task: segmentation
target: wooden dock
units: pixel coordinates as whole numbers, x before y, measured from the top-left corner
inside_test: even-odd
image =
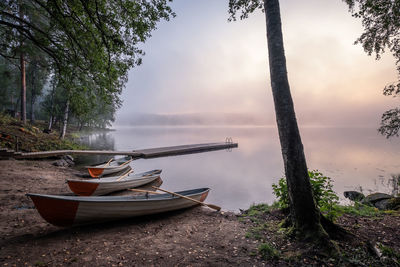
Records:
[[[137,150],[129,151],[119,151],[97,150],[61,150],[37,152],[26,152],[28,153],[15,152],[11,150],[4,150],[0,151],[0,157],[7,158],[25,159],[44,158],[60,156],[65,155],[108,155],[112,156],[119,155],[126,155],[131,156],[135,159],[144,158],[153,158],[160,157],[181,155],[188,154],[205,152],[209,151],[226,149],[230,149],[238,147],[238,143],[227,142],[222,143],[212,143],[196,144],[175,146],[155,148]]]

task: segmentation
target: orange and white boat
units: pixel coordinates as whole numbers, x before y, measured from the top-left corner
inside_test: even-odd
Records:
[[[40,215],[48,222],[54,225],[64,227],[83,224],[95,223],[133,217],[155,214],[187,208],[199,204],[197,202],[167,193],[165,194],[125,196],[95,196],[91,197],[79,196],[32,194],[27,194],[32,200]],[[175,192],[179,194],[202,202],[207,198],[210,188],[201,188]]]
[[[87,168],[90,175],[90,176],[95,178],[115,173],[121,172],[130,168],[130,167],[129,163],[134,159],[130,158],[129,159],[117,160],[113,160],[113,159],[106,163],[101,164],[92,166],[88,166],[84,167]]]
[[[105,194],[130,188],[138,187],[152,182],[160,178],[159,174],[161,173],[161,170],[154,170],[136,174],[131,174],[127,176],[116,176],[103,178],[91,179],[67,179],[66,181],[71,191],[78,195],[85,196],[105,195]]]

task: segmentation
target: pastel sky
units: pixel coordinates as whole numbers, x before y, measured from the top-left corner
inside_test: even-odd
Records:
[[[228,0],[175,0],[171,6],[178,16],[168,22],[162,22],[152,36],[143,46],[146,53],[142,65],[129,71],[129,81],[122,95],[124,102],[117,115],[117,119],[139,113],[173,114],[186,113],[247,113],[265,117],[267,122],[273,122],[275,118],[269,76],[265,22],[264,14],[259,11],[243,21],[228,22]],[[281,0],[281,13],[289,80],[298,120],[301,125],[339,125],[378,126],[382,112],[397,105],[394,99],[382,95],[382,90],[385,85],[396,80],[395,60],[388,54],[378,61],[372,56],[367,56],[360,45],[352,44],[362,32],[361,22],[351,16],[345,4],[340,0]]]

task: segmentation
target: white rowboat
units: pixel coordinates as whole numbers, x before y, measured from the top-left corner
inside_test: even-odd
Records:
[[[89,196],[104,195],[109,193],[126,189],[131,188],[138,187],[150,183],[161,177],[159,176],[162,170],[153,170],[151,171],[145,172],[137,174],[131,174],[121,179],[121,176],[117,176],[109,177],[98,179],[88,179],[84,180],[80,179],[67,179],[66,181],[71,191],[78,195],[85,196]]]
[[[128,159],[120,160],[116,160],[109,162],[100,164],[98,165],[88,166],[84,167],[87,168],[90,176],[93,177],[98,177],[111,174],[114,173],[121,172],[130,168],[129,163],[134,159],[130,158]]]
[[[91,197],[58,195],[27,194],[32,200],[41,216],[48,222],[54,225],[65,227],[82,224],[94,223],[160,213],[187,208],[199,204],[193,201],[169,194],[165,194],[130,196],[95,196]],[[206,199],[210,189],[208,188],[195,189],[176,192],[180,194],[202,202]]]

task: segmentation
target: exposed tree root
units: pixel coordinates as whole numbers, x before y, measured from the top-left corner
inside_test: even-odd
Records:
[[[309,251],[317,251],[322,255],[327,256],[331,256],[335,257],[341,255],[340,250],[338,246],[334,240],[348,240],[354,238],[355,236],[338,225],[334,223],[325,217],[320,213],[320,223],[312,227],[308,227],[306,228],[297,226],[297,227],[294,226],[292,221],[291,216],[287,216],[282,222],[280,226],[287,229],[286,233],[290,236],[294,237],[310,244]]]
[[[320,213],[320,222],[325,231],[326,231],[331,239],[338,240],[347,240],[355,237],[355,235],[349,232],[343,228],[338,225],[334,223],[330,220],[328,219]]]

